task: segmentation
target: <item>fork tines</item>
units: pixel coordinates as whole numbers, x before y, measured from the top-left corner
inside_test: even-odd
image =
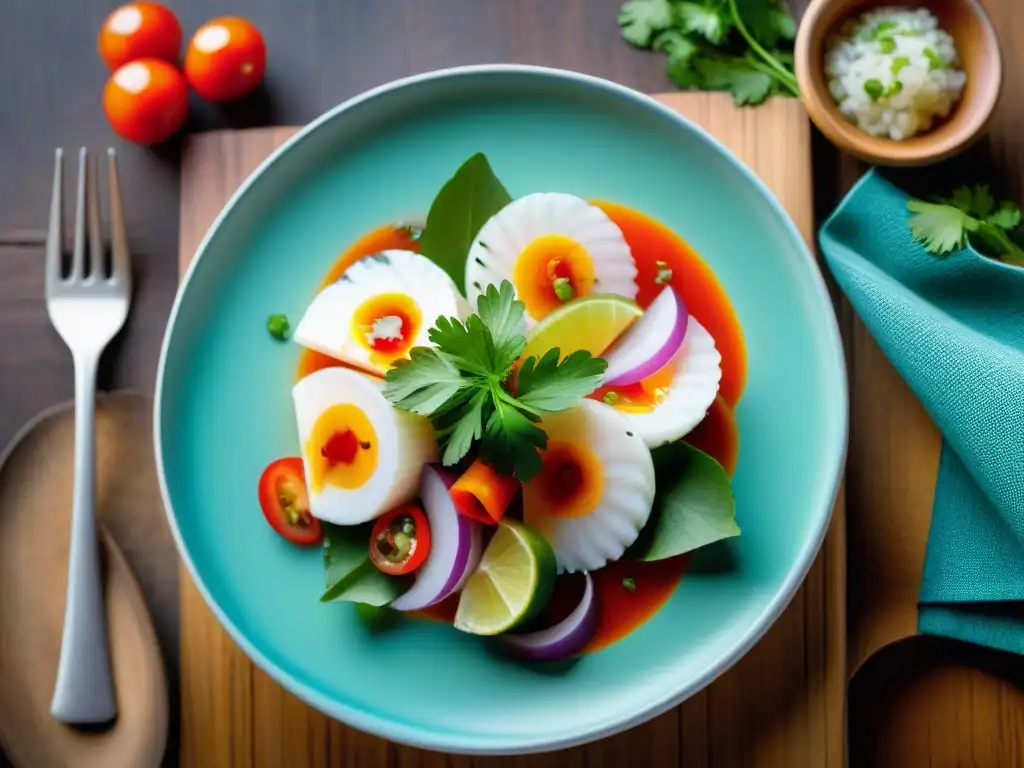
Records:
[[[46,252],[46,285],[48,294],[64,285],[106,283],[123,289],[131,286],[131,271],[115,151],[111,148],[107,152],[108,215],[109,221],[111,257],[108,262],[101,223],[99,184],[96,163],[85,148],[80,149],[74,239],[70,263],[65,264],[62,229],[62,196],[63,150],[58,148],[55,154],[55,164]]]

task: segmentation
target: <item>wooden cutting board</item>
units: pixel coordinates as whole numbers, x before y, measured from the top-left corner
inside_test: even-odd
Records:
[[[841,492],[830,533],[817,560],[792,604],[760,643],[730,671],[704,691],[660,717],[623,734],[582,747],[546,755],[512,758],[452,757],[394,745],[335,722],[297,700],[251,664],[220,627],[185,572],[181,570],[181,632],[182,764],[192,767],[281,766],[416,766],[420,768],[510,766],[595,768],[620,765],[761,768],[841,768],[845,763],[845,523]],[[784,205],[809,243],[813,236],[810,126],[799,101],[778,98],[761,107],[739,109],[723,94],[675,93],[655,97],[711,132],[760,175]],[[189,138],[182,156],[180,255],[183,272],[209,226],[236,187],[295,128],[270,128],[200,134]]]

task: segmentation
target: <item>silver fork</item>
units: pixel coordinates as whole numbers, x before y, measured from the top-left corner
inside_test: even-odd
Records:
[[[64,275],[62,245],[62,150],[57,148],[46,253],[45,277],[47,314],[73,355],[75,374],[75,473],[66,604],[59,662],[50,713],[61,722],[77,725],[98,725],[112,720],[117,712],[110,667],[95,511],[96,478],[95,455],[95,398],[97,369],[101,353],[125,322],[130,304],[132,277],[114,149],[108,150],[108,199],[111,249],[110,269],[108,275],[100,217],[99,190],[95,165],[84,148],[80,151],[74,243],[69,274]],[[86,245],[86,229],[88,233],[88,260]]]

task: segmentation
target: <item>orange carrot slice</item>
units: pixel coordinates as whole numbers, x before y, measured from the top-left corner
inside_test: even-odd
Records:
[[[504,515],[510,504],[522,486],[513,476],[501,475],[477,458],[465,472],[450,488],[450,494],[457,511],[461,514],[487,524],[496,524]]]

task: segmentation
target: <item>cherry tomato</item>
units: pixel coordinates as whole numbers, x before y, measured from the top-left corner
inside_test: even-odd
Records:
[[[310,512],[302,459],[297,457],[289,457],[276,460],[267,466],[260,477],[258,488],[259,502],[264,515],[271,527],[286,540],[299,545],[311,545],[319,543],[322,534],[320,522]]]
[[[127,140],[142,144],[154,144],[165,140],[178,131],[186,120],[188,109],[188,89],[182,74],[169,63],[156,59],[143,59],[130,62],[114,72],[108,80],[103,93],[103,106],[109,122],[116,132]]]
[[[157,58],[176,65],[183,38],[182,27],[172,11],[160,4],[151,2],[131,2],[117,8],[105,19],[98,36],[98,53],[111,72],[134,59]]]
[[[378,518],[372,530],[370,544],[370,559],[379,570],[388,575],[401,575],[411,573],[421,566],[429,554],[431,545],[430,528],[425,514],[419,506],[410,503],[396,508]]]
[[[207,22],[196,31],[187,48],[184,65],[186,78],[195,91],[206,100],[214,102],[228,101],[240,97],[257,86],[264,77],[266,56],[265,43],[258,29],[250,21],[235,17],[221,17]]]

